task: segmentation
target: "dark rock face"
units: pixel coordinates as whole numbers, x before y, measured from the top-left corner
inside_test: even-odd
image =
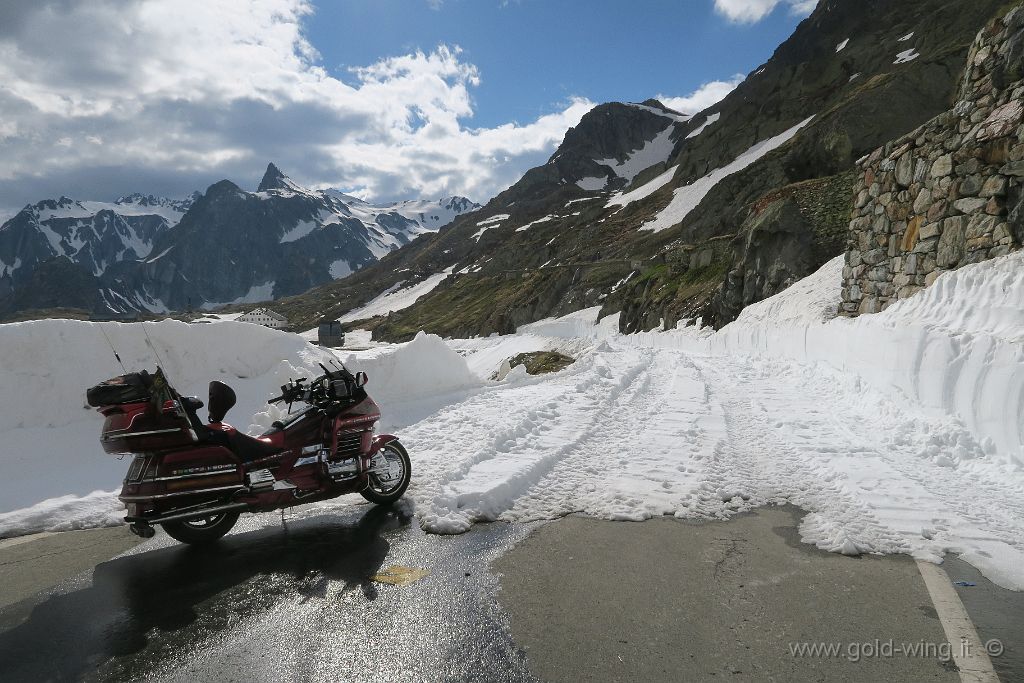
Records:
[[[728,273],[719,303],[722,316],[735,316],[748,304],[759,301],[783,290],[799,279],[803,272],[814,269],[814,264],[810,262],[810,226],[801,215],[799,208],[791,198],[774,202],[758,214],[752,214],[742,227],[735,268]]]
[[[328,205],[318,197],[289,191],[267,197],[245,192],[229,181],[221,181],[208,189],[205,195],[182,220],[173,232],[168,234],[154,246],[155,257],[141,262],[121,284],[123,297],[137,296],[136,302],[142,307],[175,310],[232,302],[237,299],[264,300],[283,295],[294,294],[331,279],[330,269],[335,262],[342,261],[354,270],[376,260],[368,244],[371,238],[362,222],[352,217],[338,217],[337,222],[324,226],[317,218]]]
[[[662,106],[636,105],[610,103],[597,106],[585,115],[578,126],[568,130],[563,142],[548,164],[556,169],[560,177],[568,182],[579,183],[588,178],[602,178],[607,184],[597,189],[616,190],[627,185],[627,181],[615,173],[608,164],[600,164],[597,160],[625,161],[630,152],[641,149],[660,134],[670,129],[669,140],[673,148],[683,132],[685,117]]]
[[[597,161],[621,162],[661,134],[667,133],[668,146],[664,160],[667,161],[685,130],[685,123],[689,118],[665,107],[653,99],[642,105],[615,102],[599,105],[585,115],[579,124],[566,132],[563,142],[545,165],[527,171],[523,178],[495,199],[498,206],[516,203],[537,206],[545,205],[567,185],[590,191],[609,191],[621,189],[629,183],[617,174],[610,164]]]
[[[844,249],[855,174],[848,172],[831,177],[794,184],[767,195],[755,203],[733,242],[733,251],[724,284],[716,291],[703,315],[712,320],[731,320],[736,318],[744,307],[774,295],[811,273]]]
[[[258,187],[257,192],[266,192],[272,190],[278,190],[293,191],[301,188],[293,182],[274,164],[270,163],[267,168],[263,177]]]
[[[37,264],[25,286],[13,291],[9,291],[6,297],[2,296],[3,290],[0,283],[0,315],[9,315],[18,311],[37,309],[67,308],[88,311],[96,310],[99,303],[97,294],[99,287],[99,279],[86,271],[65,256],[60,256]]]

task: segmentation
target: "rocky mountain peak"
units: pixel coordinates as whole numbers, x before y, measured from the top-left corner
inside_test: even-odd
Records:
[[[460,196],[453,196],[445,200],[441,201],[443,207],[447,210],[452,211],[458,214],[464,213],[474,209],[479,208],[479,205],[473,202],[468,198]]]
[[[207,190],[205,195],[207,199],[212,199],[221,196],[234,193],[243,193],[243,190],[239,186],[232,182],[225,179],[212,184]]]
[[[257,189],[258,192],[264,192],[274,190],[280,190],[296,192],[306,191],[286,175],[273,163],[269,163],[264,175]]]

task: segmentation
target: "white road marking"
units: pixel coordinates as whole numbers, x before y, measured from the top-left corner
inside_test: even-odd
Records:
[[[39,532],[39,533],[22,536],[0,539],[0,549],[34,541],[45,537],[54,535],[54,532]]]
[[[953,658],[960,671],[960,679],[965,683],[999,683],[999,678],[995,672],[987,652],[980,640],[976,630],[947,574],[939,565],[921,560],[917,560],[918,567],[930,595],[951,648]]]

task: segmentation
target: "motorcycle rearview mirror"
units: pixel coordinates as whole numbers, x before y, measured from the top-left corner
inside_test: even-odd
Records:
[[[220,381],[214,380],[209,383],[209,420],[212,424],[221,422],[227,413],[235,404],[237,399],[234,391],[227,385]]]
[[[368,375],[364,372],[360,371],[355,374],[355,383],[357,387],[362,387],[367,384],[368,380]]]

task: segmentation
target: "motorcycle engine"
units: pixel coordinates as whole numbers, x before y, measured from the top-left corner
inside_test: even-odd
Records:
[[[330,477],[336,481],[353,478],[358,476],[360,467],[358,458],[352,458],[343,460],[331,461],[327,461],[327,471]]]

